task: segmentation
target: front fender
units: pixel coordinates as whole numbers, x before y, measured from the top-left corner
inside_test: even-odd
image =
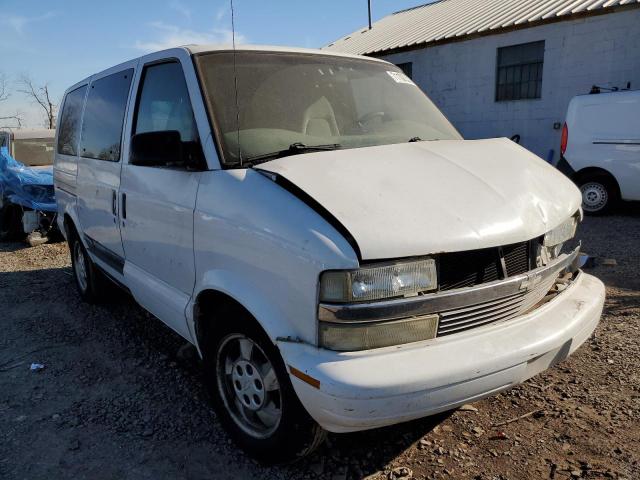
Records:
[[[196,277],[193,303],[201,292],[208,290],[221,292],[233,298],[253,315],[273,341],[279,337],[297,338],[311,345],[316,342],[318,278],[322,270],[357,267],[358,261],[354,250],[341,234],[322,217],[297,197],[261,174],[251,170],[224,170],[207,172],[201,178],[194,220],[194,242]],[[187,314],[189,328],[196,339],[192,303]]]
[[[265,295],[260,287],[251,277],[243,276],[227,270],[210,270],[204,273],[199,289],[190,302],[188,309],[190,313],[187,317],[188,327],[197,345],[197,338],[194,314],[195,303],[202,293],[208,291],[214,291],[222,293],[233,299],[245,308],[258,322],[275,344],[276,338],[292,336],[291,326],[287,321],[287,313],[278,307],[276,303]]]

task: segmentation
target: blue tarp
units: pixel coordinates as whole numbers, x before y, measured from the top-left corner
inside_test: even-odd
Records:
[[[12,203],[36,210],[51,212],[56,212],[57,208],[54,195],[53,178],[53,167],[35,168],[28,167],[13,158],[9,153],[7,147],[0,147],[0,196],[3,196]]]

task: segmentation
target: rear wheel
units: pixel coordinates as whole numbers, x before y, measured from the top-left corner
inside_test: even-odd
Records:
[[[582,195],[582,206],[585,213],[592,215],[602,215],[610,212],[617,201],[617,189],[613,182],[608,178],[604,176],[598,176],[582,180],[579,184]]]
[[[326,433],[308,414],[300,403],[294,391],[279,352],[270,340],[252,320],[241,313],[235,313],[243,318],[229,318],[221,319],[229,327],[209,341],[209,347],[205,353],[205,375],[220,421],[238,445],[251,455],[262,462],[271,464],[291,461],[308,455],[324,441]]]
[[[83,300],[89,303],[97,303],[101,301],[105,285],[103,275],[91,260],[85,248],[76,234],[70,237],[69,247],[71,253],[72,267],[76,285],[79,293]]]

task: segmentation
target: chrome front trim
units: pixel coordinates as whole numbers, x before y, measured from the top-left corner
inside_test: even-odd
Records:
[[[539,286],[552,285],[555,278],[564,270],[577,271],[578,258],[580,245],[570,253],[561,255],[550,264],[513,277],[484,284],[478,286],[421,295],[412,297],[365,303],[337,304],[320,303],[318,313],[318,320],[327,322],[344,323],[377,322],[438,313],[473,306],[524,294],[534,290]]]

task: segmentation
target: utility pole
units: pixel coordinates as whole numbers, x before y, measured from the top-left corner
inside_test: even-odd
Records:
[[[368,20],[369,30],[373,29],[372,28],[371,15],[371,0],[368,0]]]

